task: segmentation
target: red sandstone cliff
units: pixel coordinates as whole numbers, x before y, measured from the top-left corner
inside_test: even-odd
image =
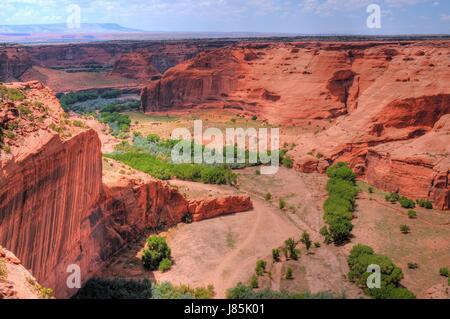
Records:
[[[23,48],[19,47],[5,47],[0,49],[0,81],[4,82],[17,80],[26,71],[32,66],[32,64],[27,53]]]

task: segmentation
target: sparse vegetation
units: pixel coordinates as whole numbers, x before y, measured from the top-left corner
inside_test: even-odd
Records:
[[[283,210],[285,209],[287,204],[285,200],[285,199],[280,198],[279,201],[279,207],[282,211]]]
[[[297,247],[297,244],[293,238],[289,238],[289,239],[285,241],[285,245],[284,250],[286,259],[289,259],[298,260],[300,252],[296,247]]]
[[[288,267],[286,271],[285,278],[286,280],[290,280],[294,279],[293,273],[293,269],[290,267]]]
[[[407,289],[401,286],[401,281],[404,277],[402,270],[393,263],[388,257],[376,254],[371,247],[359,244],[354,246],[348,259],[348,263],[350,270],[348,278],[359,286],[364,289],[365,293],[377,299],[415,299],[415,295]],[[372,274],[366,271],[370,265],[376,265],[380,266],[381,272],[381,289],[371,289],[367,288],[367,279]]]
[[[0,100],[20,101],[22,101],[25,99],[25,95],[21,90],[13,88],[9,88],[3,85],[0,85]]]
[[[445,277],[450,277],[450,271],[449,267],[442,267],[439,271],[440,276]]]
[[[418,216],[416,211],[412,210],[409,210],[408,212],[408,216],[410,219],[414,219],[418,217],[416,216]]]
[[[281,257],[281,253],[280,249],[277,248],[272,250],[272,256],[273,262],[280,262],[281,258],[279,257]]]
[[[295,293],[274,291],[269,289],[255,290],[241,283],[239,283],[234,287],[227,291],[227,299],[242,300],[252,299],[254,300],[259,299],[259,300],[263,299],[267,300],[272,299],[333,299],[334,297],[327,293],[312,294],[308,293]]]
[[[196,288],[191,288],[190,286],[186,285],[175,286],[168,282],[164,282],[155,284],[152,289],[152,299],[206,299],[210,299],[214,298],[215,294],[214,287],[211,285],[205,288],[204,287]]]
[[[0,259],[0,279],[4,279],[3,280],[7,278],[7,270],[6,265],[3,259]]]
[[[107,279],[95,278],[88,281],[82,288],[73,298],[76,299],[99,299],[103,300],[108,299],[150,299],[152,296],[152,286],[150,281],[146,279],[142,281],[119,279]]]
[[[322,228],[321,232],[325,238],[325,242],[333,242],[336,244],[342,244],[349,240],[353,227],[352,222],[353,216],[353,212],[355,208],[355,203],[358,192],[358,188],[355,183],[356,176],[348,166],[346,163],[339,163],[332,166],[326,171],[330,179],[327,186],[328,198],[325,202],[324,207],[325,214],[324,219],[329,226],[326,231]]]
[[[272,194],[271,193],[267,193],[265,196],[265,200],[267,201],[271,201],[272,199]]]
[[[250,280],[250,287],[253,289],[255,289],[259,288],[258,277],[255,275],[253,275]]]
[[[400,227],[400,231],[404,234],[409,234],[411,231],[410,227],[407,225],[401,225]]]
[[[309,252],[312,245],[312,242],[310,238],[310,234],[306,231],[304,231],[301,238],[301,242],[305,245],[307,252]]]
[[[421,207],[427,209],[433,209],[433,205],[431,201],[427,200],[417,200],[417,204]]]
[[[263,260],[258,260],[256,266],[255,271],[257,276],[261,276],[260,277],[264,275],[267,266],[267,262]]]
[[[163,262],[164,261],[163,267],[161,268],[165,269],[168,264],[166,260],[171,260],[171,251],[164,237],[156,236],[150,236],[147,240],[147,244],[143,251],[142,258],[142,262],[145,268],[153,271],[158,270]]]
[[[419,268],[418,264],[413,262],[409,262],[411,263],[408,263],[408,267],[410,270],[414,270]]]

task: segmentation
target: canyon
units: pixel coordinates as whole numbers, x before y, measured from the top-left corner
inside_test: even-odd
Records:
[[[107,263],[113,254],[148,228],[169,227],[181,222],[186,214],[192,211],[196,221],[221,215],[249,211],[253,204],[247,196],[222,197],[215,200],[209,199],[204,204],[200,201],[191,202],[166,183],[136,172],[121,174],[115,170],[103,171],[100,139],[94,130],[78,126],[66,118],[57,100],[50,89],[37,82],[7,84],[8,89],[23,92],[22,102],[3,101],[0,116],[2,129],[10,128],[14,122],[14,135],[8,134],[1,142],[9,148],[3,147],[1,154],[0,189],[0,241],[4,247],[15,253],[41,284],[53,288],[57,297],[71,297],[75,292],[66,286],[67,266],[76,263],[82,270],[83,283],[90,278]]]
[[[196,241],[185,243],[183,235],[179,240],[176,226],[189,215],[195,223],[250,211],[244,228],[252,226],[254,216],[258,217],[250,239],[243,240],[248,252],[250,243],[284,241],[284,236],[264,223],[273,223],[293,236],[301,229],[308,229],[317,241],[323,224],[320,203],[324,196],[325,181],[322,175],[331,164],[347,161],[359,179],[383,191],[399,193],[414,200],[429,199],[437,210],[450,210],[450,45],[446,40],[370,41],[353,42],[280,40],[266,41],[217,40],[127,41],[49,45],[0,46],[0,82],[11,82],[0,87],[0,129],[0,246],[0,260],[6,259],[9,278],[0,281],[0,297],[37,298],[40,285],[54,289],[56,297],[69,298],[76,292],[66,286],[67,266],[74,264],[81,266],[83,283],[103,272],[121,251],[147,231],[171,228],[183,268],[176,270],[188,280],[191,276],[190,265],[203,262],[200,258],[193,263],[184,251],[185,246],[203,245]],[[280,127],[282,144],[292,159],[295,172],[281,171],[282,182],[275,180],[260,185],[252,183],[265,179],[249,168],[241,175],[242,191],[221,194],[222,188],[212,195],[203,186],[200,197],[190,198],[176,181],[161,181],[101,155],[109,139],[118,144],[95,119],[87,120],[64,113],[55,94],[93,90],[117,89],[127,92],[140,92],[141,106],[139,116],[132,124],[133,129],[142,129],[144,120],[149,117],[147,129],[153,133],[174,115],[173,126],[181,125],[183,116],[190,119],[209,112],[217,117],[228,116],[220,125],[232,123]],[[306,181],[293,197],[298,203],[289,209],[302,210],[307,220],[294,214],[279,219],[278,212],[262,201],[269,188],[273,194],[283,191],[279,198],[290,198],[299,181]],[[337,291],[344,273],[342,253],[333,247],[326,247],[318,254],[319,262],[335,258],[333,284]],[[218,269],[231,278],[243,279],[231,271],[233,262],[241,258],[236,251],[223,262],[221,254],[215,252]],[[247,269],[254,270],[254,255],[246,258]],[[226,284],[212,275],[224,295]],[[16,90],[14,100],[3,94],[7,90]],[[259,237],[258,229],[271,234],[271,238]],[[357,235],[364,234],[364,227],[357,225]],[[207,223],[197,228],[207,233]],[[240,235],[243,239],[248,229],[240,229]],[[258,259],[263,253],[264,247],[258,247]],[[311,261],[310,269],[317,269],[317,264]],[[222,234],[225,230],[212,223]],[[207,115],[207,119],[214,123],[214,117]],[[277,183],[287,185],[277,190]],[[313,188],[306,183],[318,183]]]
[[[439,209],[450,209],[449,160],[450,145],[446,125],[450,111],[450,89],[447,84],[450,79],[450,53],[447,42],[364,42],[344,43],[322,42],[264,43],[242,44],[201,53],[196,57],[168,70],[161,79],[153,81],[142,90],[142,111],[151,113],[172,110],[202,108],[231,109],[248,117],[255,116],[268,123],[282,127],[309,125],[317,128],[314,133],[284,138],[284,142],[297,144],[291,152],[296,169],[305,172],[322,172],[333,163],[341,161],[349,162],[359,176],[385,190],[397,192],[415,199],[431,199]],[[389,149],[402,150],[400,157],[404,160],[392,158]],[[441,134],[436,134],[435,126],[440,127]]]

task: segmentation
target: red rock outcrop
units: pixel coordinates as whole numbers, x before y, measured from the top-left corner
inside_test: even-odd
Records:
[[[13,254],[9,251],[0,246],[0,299],[39,299],[43,297],[40,291],[41,287],[30,273],[30,272],[23,267],[20,260]]]
[[[27,53],[23,48],[19,47],[2,47],[0,50],[0,82],[14,81],[18,79],[24,72],[31,68],[32,64]]]
[[[147,52],[136,52],[132,53],[124,54],[114,63],[112,74],[117,75],[123,76],[127,78],[132,78],[136,79],[149,80],[156,76],[160,76],[161,74],[151,63],[151,55]]]
[[[158,111],[178,106],[182,104],[187,104],[200,103],[209,99],[214,99],[225,96],[230,92],[237,89],[238,77],[241,72],[241,65],[240,60],[244,58],[245,52],[236,52],[231,49],[225,49],[202,53],[191,61],[179,65],[175,68],[171,69],[164,74],[164,78],[159,81],[151,83],[148,87],[144,88],[142,94],[142,108],[144,112],[149,111]]]
[[[213,218],[225,215],[248,211],[252,209],[253,205],[251,200],[249,196],[227,196],[229,197],[216,198],[204,200],[192,200],[189,204],[189,211],[192,215],[194,221],[199,221]]]

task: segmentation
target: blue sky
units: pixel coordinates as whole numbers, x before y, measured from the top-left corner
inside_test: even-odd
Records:
[[[67,5],[76,4],[81,7],[81,22],[113,22],[129,27],[152,31],[206,31],[229,32],[283,32],[307,34],[339,33],[354,34],[414,34],[433,33],[450,34],[450,0],[77,0],[0,0],[0,24],[41,24],[66,22],[67,16]],[[372,3],[380,4],[382,12],[381,29],[368,29],[366,25],[367,6]]]

